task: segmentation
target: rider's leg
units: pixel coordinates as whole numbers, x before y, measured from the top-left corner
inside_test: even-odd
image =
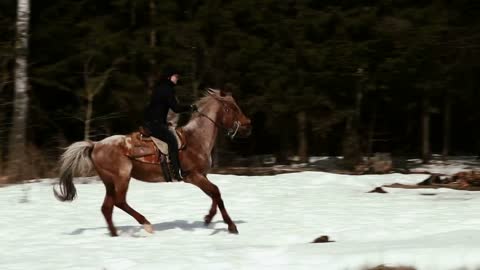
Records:
[[[158,138],[168,144],[169,157],[172,164],[174,173],[175,173],[175,177],[179,180],[183,180],[181,166],[179,161],[178,152],[178,144],[177,140],[175,136],[170,130],[168,127],[169,126],[161,125],[157,127],[158,133]]]

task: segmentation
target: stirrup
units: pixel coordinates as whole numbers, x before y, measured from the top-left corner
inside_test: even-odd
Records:
[[[188,174],[188,173],[184,171],[181,169],[180,168],[176,174],[175,173],[175,178],[180,181],[186,180],[185,179]]]
[[[178,180],[184,180],[184,178],[182,174],[182,170],[180,168],[176,174],[177,181]]]

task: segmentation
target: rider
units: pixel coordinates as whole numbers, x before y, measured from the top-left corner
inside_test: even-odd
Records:
[[[175,91],[174,87],[177,83],[180,77],[178,71],[168,66],[163,72],[160,80],[156,84],[154,88],[148,105],[145,111],[145,125],[150,131],[153,136],[167,143],[168,145],[169,158],[173,167],[174,177],[178,180],[183,180],[184,174],[181,167],[178,156],[178,144],[175,135],[170,131],[167,120],[167,115],[170,108],[173,112],[178,113],[192,111],[196,110],[196,105],[183,105],[179,104],[175,95]]]

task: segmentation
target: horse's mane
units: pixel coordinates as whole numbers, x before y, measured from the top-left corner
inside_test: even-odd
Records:
[[[214,98],[207,93],[195,103],[198,109],[200,110],[204,109],[207,104]]]
[[[206,107],[210,102],[214,100],[227,101],[229,96],[231,99],[231,95],[227,94],[222,94],[224,93],[220,90],[209,88],[205,93],[203,97],[201,98],[195,103],[200,111]]]

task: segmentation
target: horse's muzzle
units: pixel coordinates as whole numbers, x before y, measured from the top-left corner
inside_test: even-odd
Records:
[[[240,137],[245,138],[250,136],[252,132],[252,127],[249,123],[249,125],[241,126],[239,129],[238,133],[238,137]]]

